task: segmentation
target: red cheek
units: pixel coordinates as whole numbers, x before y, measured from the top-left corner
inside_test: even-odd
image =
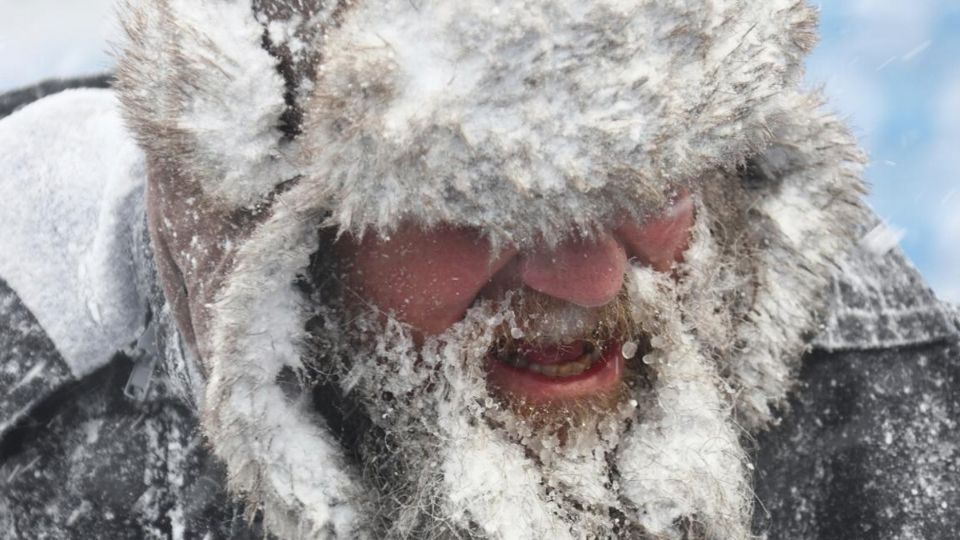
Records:
[[[425,231],[412,225],[403,225],[387,238],[379,238],[370,232],[359,242],[346,237],[337,243],[337,254],[345,284],[355,295],[347,295],[368,302],[427,335],[439,334],[460,320],[479,292],[499,269],[513,257],[514,252],[508,251],[492,258],[489,243],[472,230],[446,227]]]
[[[668,272],[674,263],[681,261],[689,242],[690,231],[694,223],[694,208],[692,198],[685,191],[680,198],[661,215],[648,219],[642,224],[628,222],[620,226],[614,233],[624,243],[629,254],[638,259],[641,264],[647,265],[661,272]]]

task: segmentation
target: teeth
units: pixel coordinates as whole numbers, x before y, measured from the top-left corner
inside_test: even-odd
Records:
[[[604,348],[586,342],[584,346],[584,354],[575,360],[557,364],[546,364],[530,363],[522,354],[518,354],[517,350],[501,350],[495,353],[496,357],[504,363],[513,367],[548,377],[555,378],[573,377],[581,374],[590,369],[592,365],[599,361],[604,353]],[[635,342],[629,341],[621,345],[620,354],[628,359],[637,355],[639,346]],[[644,363],[648,362],[645,356]]]
[[[598,359],[600,355],[598,351],[583,355],[576,360],[559,364],[543,364],[529,363],[524,357],[511,357],[504,362],[510,365],[549,377],[559,378],[576,376],[588,370],[594,362]]]

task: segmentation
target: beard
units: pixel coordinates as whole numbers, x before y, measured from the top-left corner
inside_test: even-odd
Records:
[[[410,328],[374,310],[350,311],[324,293],[310,328],[312,350],[305,368],[319,408],[331,425],[341,425],[341,441],[355,461],[370,498],[366,504],[376,536],[429,538],[512,537],[747,538],[752,510],[749,469],[735,412],[736,385],[729,377],[738,324],[750,302],[752,277],[744,252],[745,236],[728,209],[747,206],[724,204],[726,197],[714,197],[713,207],[698,205],[697,222],[684,263],[671,275],[632,265],[618,300],[592,317],[592,324],[573,336],[562,322],[577,318],[528,291],[516,291],[499,300],[478,301],[456,325],[418,344]],[[491,388],[487,371],[491,352],[508,346],[512,337],[535,334],[562,339],[617,339],[632,345],[622,383],[611,393],[553,405],[529,403]],[[332,275],[328,267],[313,274]]]

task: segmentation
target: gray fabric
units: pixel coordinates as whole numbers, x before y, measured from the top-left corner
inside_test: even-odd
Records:
[[[955,309],[939,301],[915,268],[907,260],[899,247],[881,256],[863,248],[852,254],[843,264],[832,282],[831,302],[821,330],[814,342],[815,347],[827,350],[881,349],[929,343],[957,334]]]
[[[75,379],[54,346],[31,313],[23,306],[16,293],[0,278],[0,440],[26,415],[61,386]]]
[[[832,352],[818,350],[806,357],[799,387],[779,425],[757,437],[756,490],[758,505],[755,520],[759,531],[767,531],[770,539],[954,539],[960,527],[960,470],[957,465],[960,454],[960,390],[960,333],[950,337],[906,347],[878,349],[873,341],[867,349]],[[906,293],[921,291],[902,289]]]
[[[823,329],[803,363],[799,385],[774,428],[759,435],[756,442],[756,530],[775,538],[952,539],[960,526],[960,470],[955,466],[960,456],[960,432],[957,428],[960,406],[960,317],[955,307],[941,303],[898,248],[881,255],[865,249],[851,255],[833,281],[830,307]]]
[[[148,393],[141,402],[123,394],[131,372],[132,360],[121,350],[102,368],[78,381],[74,378],[41,327],[6,284],[0,280],[0,492],[0,538],[104,538],[129,539],[194,538],[227,539],[264,538],[257,521],[250,522],[226,493],[224,468],[208,452],[198,428],[195,407],[183,389],[183,372],[170,358],[183,358],[176,333],[156,283],[145,228],[133,255],[138,269],[138,286],[149,292],[160,346],[165,359],[156,366]]]
[[[194,413],[169,396],[162,378],[154,386],[149,398],[141,404],[131,401],[121,393],[131,368],[129,360],[121,356],[108,366],[52,394],[0,442],[0,539],[48,538],[101,538],[126,539],[199,538],[261,538],[263,533],[248,527],[240,509],[225,494],[223,468],[208,455],[197,429]]]

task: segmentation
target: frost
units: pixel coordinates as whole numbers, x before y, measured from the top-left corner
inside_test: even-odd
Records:
[[[21,387],[29,384],[43,374],[47,367],[47,362],[39,362],[29,369],[22,377],[19,382],[12,386],[9,390],[10,394]]]
[[[92,508],[91,502],[87,500],[83,500],[79,506],[71,512],[69,516],[66,521],[66,526],[72,526],[82,517],[90,512]]]

